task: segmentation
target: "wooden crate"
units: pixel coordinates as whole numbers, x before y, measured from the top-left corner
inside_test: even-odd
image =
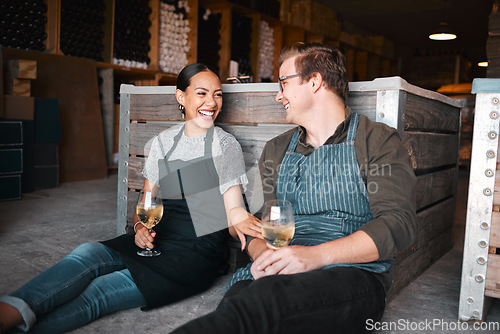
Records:
[[[493,297],[500,298],[500,255],[496,254],[500,246],[500,181],[498,151],[498,144],[500,108],[500,79],[474,79],[471,93],[476,94],[470,173],[469,190],[468,199],[460,297],[459,319],[465,321],[483,320],[487,312],[485,306],[487,297]]]
[[[415,278],[452,247],[457,173],[461,103],[434,92],[427,91],[411,85],[399,77],[378,79],[368,82],[351,82],[348,103],[353,110],[375,121],[383,122],[398,130],[409,153],[417,178],[418,231],[414,245],[397,256],[395,292],[399,290]],[[138,190],[142,187],[143,179],[141,173],[147,153],[147,142],[161,131],[182,121],[174,95],[175,87],[137,87],[129,85],[121,85],[121,96],[119,161],[118,216],[117,233],[124,233],[130,226]],[[279,87],[277,83],[257,84],[235,84],[223,85],[224,97],[223,109],[217,120],[217,124],[235,136],[242,146],[250,184],[246,193],[251,211],[258,209],[262,203],[257,194],[261,188],[257,163],[266,141],[294,126],[286,123],[283,107],[273,99]]]
[[[408,151],[413,168],[417,177],[417,236],[412,246],[398,254],[396,258],[394,294],[417,277],[452,247],[456,194],[460,124],[460,117],[462,102],[409,84],[399,77],[375,79],[369,82],[351,82],[347,104],[355,111],[376,121],[381,122],[398,129],[404,145]]]

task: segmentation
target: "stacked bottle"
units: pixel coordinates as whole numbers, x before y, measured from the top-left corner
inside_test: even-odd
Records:
[[[274,29],[270,27],[267,21],[261,19],[260,24],[259,46],[258,67],[258,74],[262,82],[268,82],[273,81],[273,67],[275,47],[274,38]]]
[[[81,57],[93,59],[97,61],[103,61],[103,54],[104,46],[103,42],[104,32],[103,25],[105,21],[104,14],[105,5],[103,0],[83,0],[79,1],[61,0],[61,6],[60,37],[60,48],[64,55]]]
[[[149,5],[149,0],[116,0],[115,5],[114,40],[113,47],[113,63],[122,66],[142,68],[147,68],[150,62],[149,54],[150,48],[149,41],[151,37],[149,30],[151,25],[150,16],[152,11]]]
[[[0,3],[0,46],[5,47],[23,49],[37,51],[42,51],[46,50],[45,41],[47,37],[46,30],[47,16],[46,18],[47,6],[43,0],[2,0]]]
[[[189,35],[190,29],[187,14],[190,10],[187,0],[162,0],[160,4],[160,24],[159,47],[159,53],[160,57],[159,64],[162,71],[169,73],[178,73],[188,64],[187,55],[190,49],[189,40]]]
[[[238,76],[252,76],[251,61],[250,55],[251,51],[252,31],[251,24],[252,26],[252,18],[241,16],[233,12],[232,21],[231,52],[231,59],[238,62]]]
[[[219,52],[221,48],[220,43],[221,13],[213,13],[208,9],[199,8],[198,32],[197,57],[199,62],[203,63],[216,73],[219,73],[219,61],[220,59]]]

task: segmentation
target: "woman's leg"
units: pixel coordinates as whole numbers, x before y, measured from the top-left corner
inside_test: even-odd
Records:
[[[47,333],[63,333],[83,326],[107,314],[117,311],[141,306],[145,305],[146,301],[134,282],[128,269],[124,269],[106,275],[100,276],[93,280],[83,292],[78,297],[48,313],[35,323],[31,330],[32,334]]]
[[[125,266],[119,256],[113,251],[100,243],[90,242],[79,246],[57,264],[47,270],[30,281],[10,295],[0,299],[0,306],[4,302],[17,309],[24,321],[25,325],[22,329],[27,329],[35,322],[36,318],[51,311],[56,307],[73,299],[81,293],[90,283],[96,277],[118,270],[123,270]],[[5,324],[3,330],[7,329],[7,324],[12,323],[11,318],[7,319],[0,311],[0,323]]]

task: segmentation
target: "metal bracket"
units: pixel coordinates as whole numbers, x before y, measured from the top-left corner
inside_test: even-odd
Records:
[[[130,93],[120,93],[120,111],[119,134],[119,154],[118,177],[118,187],[117,210],[117,236],[126,233],[127,219],[128,186],[128,167],[129,153],[130,131]]]
[[[459,320],[465,321],[476,320],[484,320],[483,310],[488,253],[490,235],[495,177],[498,149],[498,140],[499,126],[498,113],[500,112],[499,93],[478,93],[476,99],[470,172],[469,188],[466,223],[460,296],[459,315]]]

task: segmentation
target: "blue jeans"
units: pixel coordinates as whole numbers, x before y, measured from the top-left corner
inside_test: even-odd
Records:
[[[25,323],[22,329],[35,333],[53,333],[66,332],[80,327],[99,318],[104,315],[116,311],[145,305],[145,299],[134,282],[129,271],[116,253],[100,243],[90,242],[79,246],[57,264],[41,274],[8,296],[1,298],[0,300],[13,306],[20,311]]]
[[[301,333],[367,333],[366,325],[368,320],[380,321],[385,307],[385,292],[383,287],[373,274],[357,268],[337,267],[290,275],[278,275],[260,278],[254,281],[249,280],[237,282],[229,289],[216,310],[206,315],[194,320],[175,330],[172,334],[194,334],[199,333],[210,334],[231,333],[248,334],[285,333],[290,334]]]

